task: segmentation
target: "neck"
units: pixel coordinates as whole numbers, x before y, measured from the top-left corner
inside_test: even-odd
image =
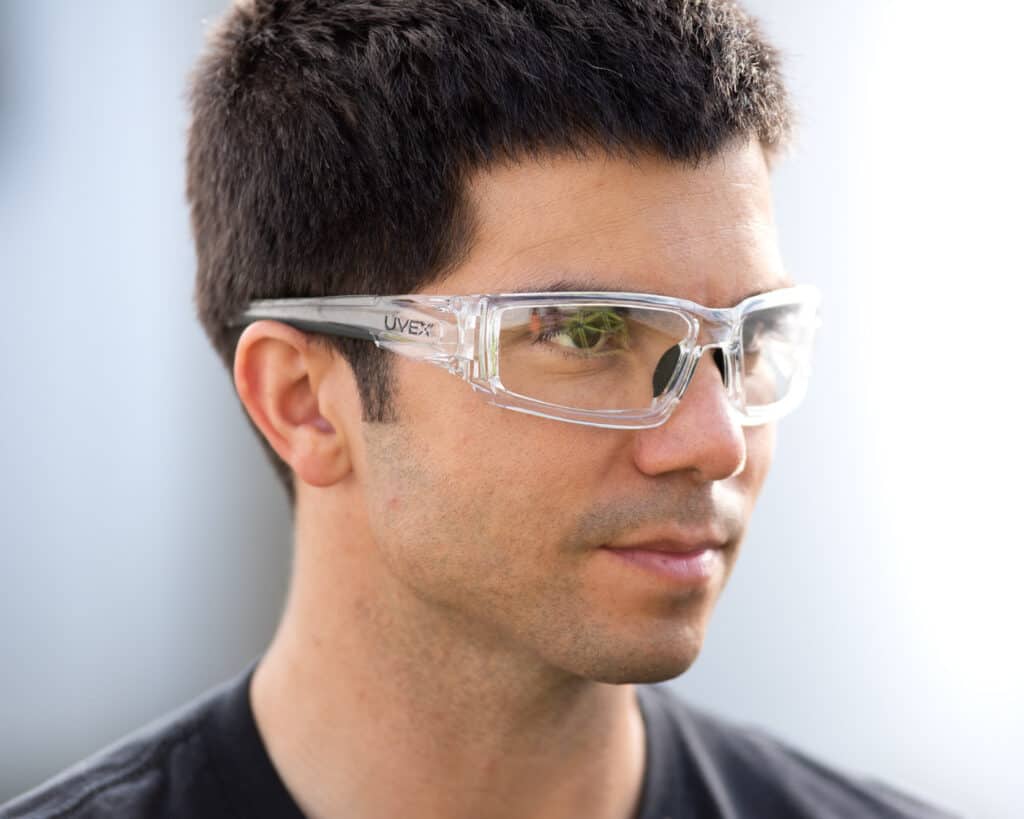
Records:
[[[631,819],[638,803],[644,764],[643,727],[632,686],[596,683],[546,667],[536,657],[502,643],[501,635],[485,634],[403,591],[356,546],[349,548],[304,536],[300,528],[288,605],[276,637],[255,673],[250,694],[258,727],[281,778],[305,814],[316,819],[410,815],[431,819],[588,816],[597,819]]]

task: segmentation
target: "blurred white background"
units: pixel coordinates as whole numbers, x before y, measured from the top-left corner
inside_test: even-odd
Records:
[[[777,173],[778,215],[787,259],[796,277],[825,290],[825,321],[808,403],[781,427],[779,453],[739,564],[696,668],[671,684],[692,700],[741,722],[758,724],[841,767],[875,776],[969,816],[1014,817],[1024,813],[1019,770],[1024,739],[1023,538],[1017,513],[1022,492],[1020,345],[1022,190],[1019,35],[1024,16],[1013,3],[979,0],[969,5],[920,0],[749,0],[768,32],[787,54],[787,73],[803,116],[799,146]],[[265,647],[282,604],[291,547],[288,506],[242,416],[227,378],[192,315],[193,260],[183,188],[186,77],[221,2],[5,0],[0,5],[0,338],[4,352],[0,422],[0,802],[240,669]]]

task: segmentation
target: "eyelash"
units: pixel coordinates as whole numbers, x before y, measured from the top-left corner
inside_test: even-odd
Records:
[[[555,336],[559,335],[564,331],[560,330],[549,329],[541,332],[534,338],[531,344],[539,344],[544,345],[547,350],[553,353],[560,355],[564,358],[578,358],[578,354],[581,350],[576,350],[560,345],[552,345],[546,344]]]

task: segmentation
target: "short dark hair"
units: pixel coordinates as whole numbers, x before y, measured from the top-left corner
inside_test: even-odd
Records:
[[[412,293],[442,278],[464,257],[475,232],[465,189],[468,175],[492,163],[553,152],[653,153],[695,164],[740,137],[757,138],[770,154],[786,141],[792,120],[775,50],[762,38],[753,19],[728,0],[239,0],[215,29],[193,79],[187,163],[187,189],[198,260],[195,295],[199,317],[217,352],[231,369],[240,331],[229,324],[251,299],[346,294]],[[359,383],[364,421],[392,421],[388,354],[363,341],[316,337],[346,356]],[[263,442],[293,502],[292,470]]]

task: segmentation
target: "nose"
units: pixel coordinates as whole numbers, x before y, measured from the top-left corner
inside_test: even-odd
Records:
[[[723,380],[724,360],[718,348],[705,352],[672,416],[660,427],[637,431],[634,443],[634,459],[640,471],[652,476],[670,472],[687,472],[700,482],[726,479],[742,472],[746,464],[747,449],[744,431],[735,412],[730,405]]]

